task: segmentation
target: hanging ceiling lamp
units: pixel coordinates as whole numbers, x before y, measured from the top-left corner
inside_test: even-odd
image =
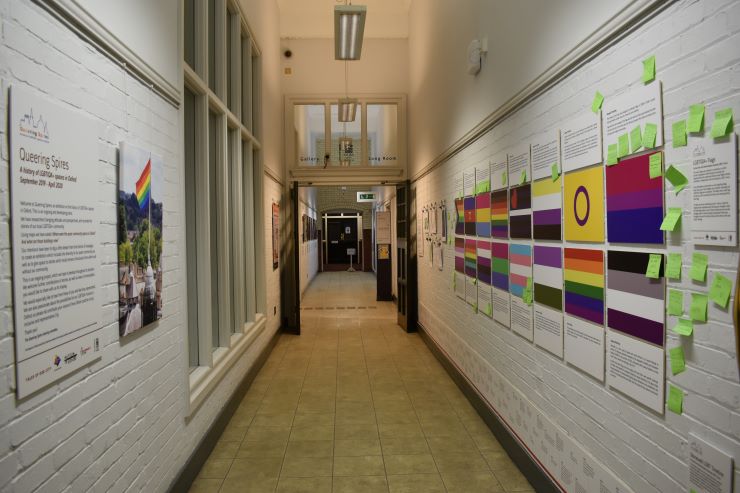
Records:
[[[356,60],[360,59],[364,34],[364,29],[366,14],[366,6],[358,5],[338,5],[334,7],[334,30],[335,52],[335,59],[340,60]]]

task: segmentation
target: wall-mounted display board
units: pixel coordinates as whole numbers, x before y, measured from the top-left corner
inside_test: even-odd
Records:
[[[391,215],[390,211],[378,211],[376,214],[376,244],[391,244]]]
[[[68,106],[61,105],[19,86],[10,88],[10,162],[13,270],[17,395],[23,398],[99,358],[102,329],[98,320],[100,312],[99,210],[97,156],[98,140],[95,122]]]
[[[162,265],[163,227],[164,166],[162,158],[146,150],[121,141],[119,150],[118,237],[119,337],[126,336],[159,320],[162,316],[163,269]]]

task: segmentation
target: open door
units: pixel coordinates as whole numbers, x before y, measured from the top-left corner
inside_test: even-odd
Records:
[[[397,323],[408,332],[416,332],[417,324],[417,299],[416,252],[415,243],[412,233],[415,222],[415,210],[410,181],[397,185],[396,196],[397,212],[396,216],[397,246],[396,256],[397,266],[397,288],[398,310]]]

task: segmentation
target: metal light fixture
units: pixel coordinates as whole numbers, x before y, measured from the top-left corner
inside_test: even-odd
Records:
[[[356,117],[356,113],[358,101],[356,98],[340,98],[338,101],[338,122],[354,122]]]
[[[360,59],[364,34],[364,29],[366,14],[366,6],[358,5],[339,5],[334,7],[334,30],[335,52],[335,59],[340,60],[356,60]]]

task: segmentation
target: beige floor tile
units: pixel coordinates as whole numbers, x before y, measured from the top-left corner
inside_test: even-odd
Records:
[[[221,479],[225,478],[234,459],[213,459],[209,458],[204,464],[199,474],[199,478],[210,479]]]
[[[338,477],[333,477],[333,493],[386,493],[389,491],[386,476],[377,476]]]
[[[426,439],[422,437],[409,437],[391,438],[385,437],[381,439],[382,451],[384,455],[400,455],[421,454],[425,454],[430,452]]]
[[[310,413],[308,414],[296,414],[293,423],[292,427],[301,427],[313,425],[333,426],[335,422],[335,413]]]
[[[244,440],[239,447],[236,453],[236,458],[269,457],[283,457],[285,454],[287,440],[265,439],[260,440]]]
[[[386,411],[382,412],[377,410],[376,415],[377,422],[380,424],[411,424],[420,423],[416,413]]]
[[[360,456],[381,455],[381,451],[380,440],[377,438],[371,438],[369,439],[335,439],[334,452],[334,456]]]
[[[303,478],[318,477],[328,477],[332,476],[332,472],[333,462],[332,457],[285,457],[280,475],[283,477],[299,477]]]
[[[225,442],[230,441],[234,441],[238,442],[242,441],[248,429],[248,426],[236,426],[228,425],[222,434],[219,440]]]
[[[454,437],[427,437],[427,442],[433,454],[450,453],[468,453],[477,451],[475,444],[471,438],[461,437],[456,436]]]
[[[417,493],[421,492],[428,493],[445,493],[446,489],[439,474],[436,473],[432,474],[417,474],[395,475],[387,475],[390,493]]]
[[[464,453],[434,453],[433,456],[439,472],[447,472],[451,473],[469,471],[489,471],[488,464],[478,451]]]
[[[417,454],[413,455],[383,455],[387,475],[412,474],[437,473],[437,470],[434,460],[430,454]]]
[[[290,431],[290,436],[289,440],[291,441],[320,440],[333,440],[334,436],[334,425],[319,425],[313,424],[299,427],[293,427]]]
[[[226,478],[223,482],[219,493],[273,493],[275,490],[278,482],[277,478],[267,477],[251,477],[249,478]]]
[[[354,424],[338,423],[335,427],[335,435],[337,439],[371,439],[378,438],[378,427],[374,424]]]
[[[298,440],[288,442],[288,444],[285,456],[288,457],[330,457],[333,455],[334,443],[332,440]]]
[[[532,489],[531,485],[515,465],[513,467],[500,469],[493,472],[495,476],[506,491],[514,492],[527,491]]]
[[[406,423],[402,424],[381,424],[378,426],[380,438],[392,438],[423,437],[424,435],[420,424],[416,423]]]
[[[225,442],[219,441],[214,448],[209,457],[211,459],[227,459],[236,457],[237,450],[238,450],[241,442]]]
[[[262,414],[260,413],[256,414],[252,422],[252,426],[266,426],[277,427],[287,429],[291,427],[295,415],[291,412],[289,413],[278,413]]]
[[[504,492],[504,490],[492,473],[487,471],[479,471],[475,472],[469,471],[467,472],[441,473],[442,478],[449,493],[493,493]]]
[[[295,478],[281,477],[279,480],[277,488],[277,493],[332,493],[332,477]]]
[[[334,476],[364,476],[385,475],[385,470],[382,456],[359,456],[355,457],[334,457],[334,467],[333,472]]]
[[[506,452],[502,451],[490,451],[481,453],[488,464],[490,468],[494,472],[498,470],[516,467]]]
[[[188,489],[189,493],[218,493],[219,490],[224,479],[201,478],[197,478],[192,484],[189,490]]]
[[[290,433],[290,430],[279,427],[255,426],[250,426],[245,435],[243,440],[256,441],[265,441],[284,442],[288,437]]]
[[[282,458],[260,457],[254,458],[234,459],[230,469],[226,477],[231,480],[240,480],[247,481],[253,478],[278,478],[280,471],[282,462]]]

